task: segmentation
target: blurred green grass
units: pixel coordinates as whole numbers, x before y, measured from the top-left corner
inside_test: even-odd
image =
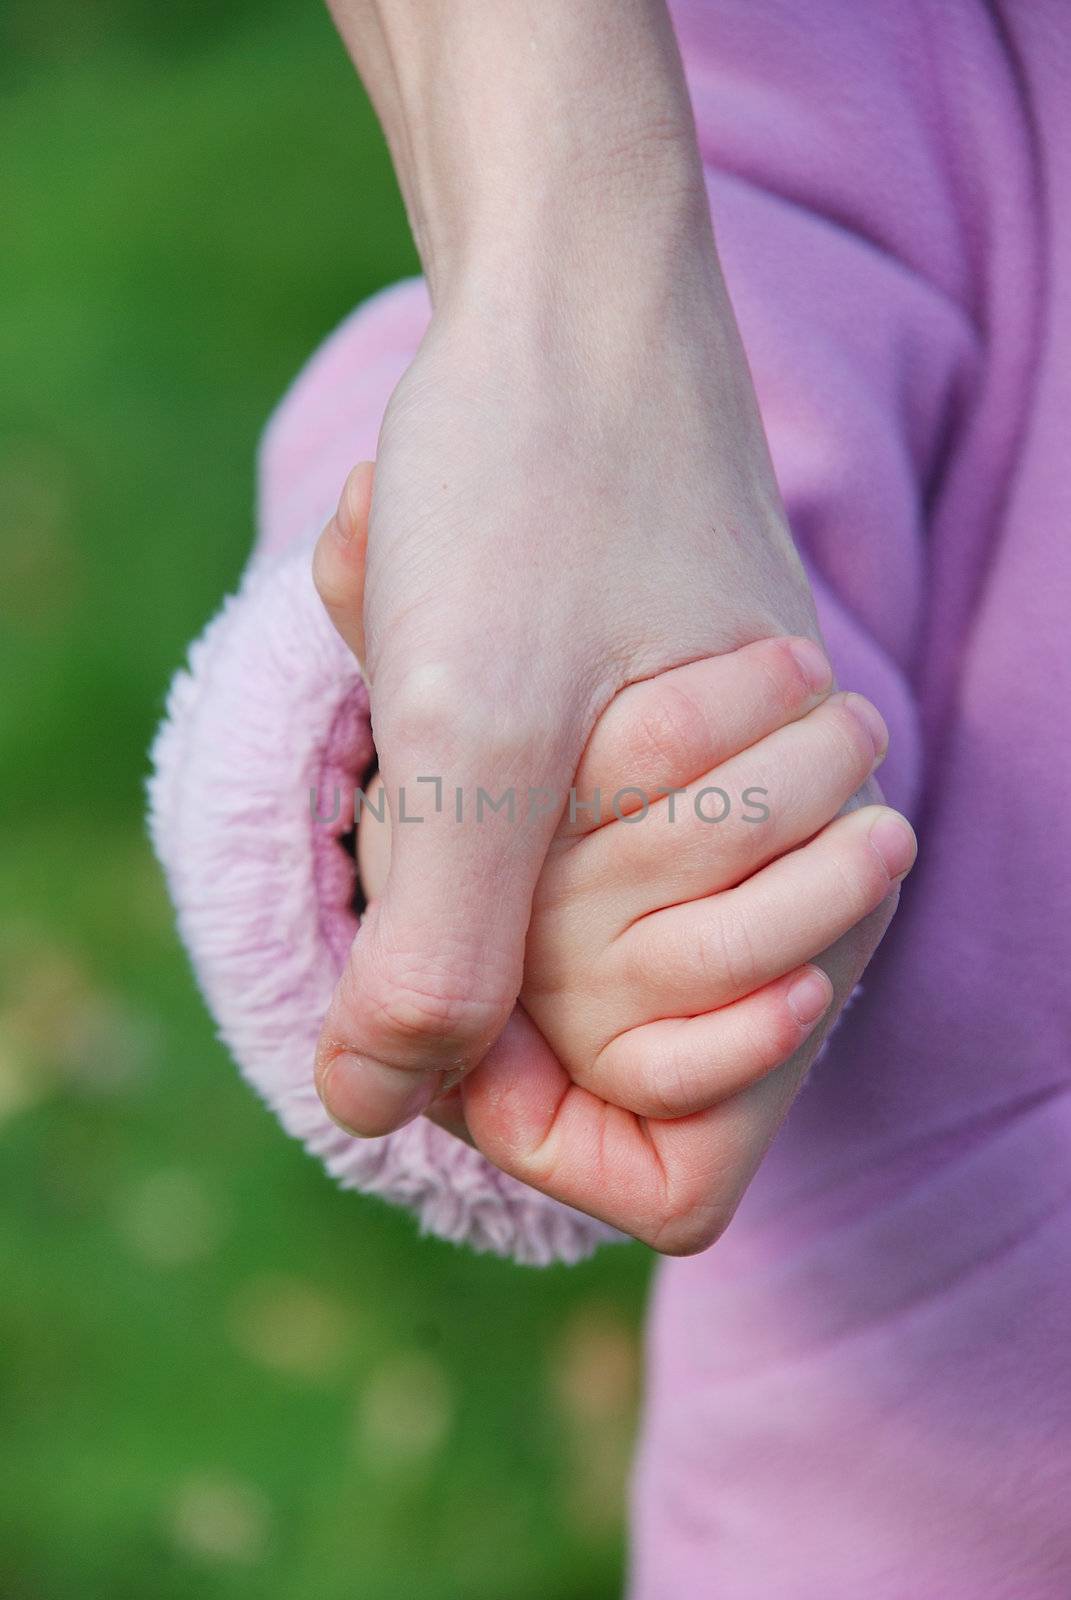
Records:
[[[192,0],[174,9],[139,0],[9,0],[0,22],[0,682],[0,1363],[0,1595],[36,1600],[280,1596],[290,1599],[602,1600],[619,1592],[622,1492],[635,1408],[638,1324],[649,1266],[643,1251],[611,1250],[581,1269],[530,1273],[417,1237],[408,1219],[338,1191],[239,1084],[196,995],[142,828],[145,755],[171,671],[241,570],[250,540],[254,441],[272,403],[315,343],[359,298],[417,267],[381,136],[323,12],[270,0]]]

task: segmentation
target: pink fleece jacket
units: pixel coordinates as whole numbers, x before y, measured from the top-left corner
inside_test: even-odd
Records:
[[[1068,653],[1071,361],[1071,2],[1036,0],[679,0],[674,9],[693,95],[716,230],[789,516],[813,582],[838,678],[877,701],[893,732],[882,785],[920,827],[922,855],[860,998],[798,1102],[726,1238],[706,1255],[661,1266],[652,1317],[646,1411],[634,1483],[630,1600],[1067,1600],[1071,1593],[1071,999],[1069,751],[1060,733],[1071,691]],[[346,798],[371,755],[365,691],[312,594],[307,553],[353,461],[374,454],[383,406],[427,325],[427,292],[417,280],[388,290],[357,311],[314,357],[269,423],[260,458],[260,541],[243,586],[194,648],[156,745],[152,827],[201,985],[235,1058],[283,1120],[346,1183],[413,1207],[429,1230],[532,1262],[576,1259],[612,1232],[523,1188],[426,1122],[380,1141],[350,1142],[323,1114],[309,1080],[312,1043],[353,926]],[[306,796],[339,786],[343,807],[331,828],[312,822]]]

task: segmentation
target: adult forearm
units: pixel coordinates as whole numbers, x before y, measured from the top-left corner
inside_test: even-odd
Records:
[[[620,270],[621,249],[657,239],[685,242],[696,262],[714,260],[692,115],[665,0],[329,0],[335,20],[381,118],[435,301],[506,277],[511,285]]]
[[[581,432],[613,436],[636,426],[636,392],[667,389],[682,397],[681,439],[720,463],[719,531],[711,535],[712,551],[723,550],[725,609],[741,610],[727,569],[733,522],[761,556],[756,540],[777,551],[767,587],[772,631],[813,627],[809,597],[785,525],[746,361],[717,258],[689,98],[665,0],[329,0],[337,24],[382,118],[431,291],[439,329],[462,327],[480,344],[482,382],[509,396],[516,414],[559,402],[566,393],[592,423]]]

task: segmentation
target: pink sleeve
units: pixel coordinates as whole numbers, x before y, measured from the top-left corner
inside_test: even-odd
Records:
[[[977,355],[973,333],[961,312],[917,275],[854,233],[799,204],[749,184],[738,176],[709,174],[708,182],[723,264],[750,363],[777,477],[793,533],[814,590],[822,631],[840,683],[871,697],[890,723],[890,751],[879,776],[889,802],[911,814],[923,781],[923,736],[919,708],[928,608],[927,506],[940,478],[956,417],[963,409]]]
[[[981,198],[984,183],[970,131],[954,121],[971,115],[974,40],[946,40],[946,60],[921,58],[915,7],[861,7],[856,0],[817,0],[813,9],[791,0],[674,0],[673,9],[686,64],[719,252],[750,364],[782,496],[813,586],[824,635],[841,684],[870,695],[890,723],[890,751],[880,776],[889,801],[911,814],[923,783],[925,681],[931,599],[928,519],[954,461],[978,387],[984,352],[976,325],[977,269],[970,231],[986,225],[982,209],[972,218],[964,209],[963,190]]]

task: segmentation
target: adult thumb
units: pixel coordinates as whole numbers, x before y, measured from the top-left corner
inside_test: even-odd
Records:
[[[317,1053],[316,1082],[331,1117],[357,1135],[387,1134],[415,1117],[482,1059],[508,1022],[519,992],[533,893],[584,739],[548,746],[545,714],[538,729],[522,714],[481,718],[470,694],[444,704],[427,692],[417,706],[377,721],[380,767],[391,826],[391,857],[385,887],[367,909],[325,1019]]]
[[[374,704],[382,791],[369,801],[365,825],[390,827],[390,865],[385,886],[367,909],[323,1025],[316,1060],[316,1085],[330,1115],[355,1133],[370,1136],[390,1132],[413,1118],[481,1059],[504,1028],[519,993],[533,890],[587,730],[548,741],[547,727],[567,728],[569,719],[535,707],[525,679],[515,685],[511,710],[491,709],[471,678],[449,690],[442,666],[404,672],[404,703]],[[363,660],[363,601],[373,465],[363,461],[351,472],[314,555],[313,572],[321,600],[344,641]],[[454,658],[464,653],[455,639]]]

